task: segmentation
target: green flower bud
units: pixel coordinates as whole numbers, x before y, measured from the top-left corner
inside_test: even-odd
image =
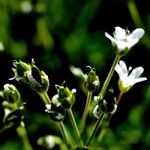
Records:
[[[25,63],[21,61],[16,62],[18,61],[14,61],[13,64],[15,68],[13,68],[14,73],[19,77],[23,77],[27,75],[25,74],[28,74],[29,71],[30,73],[31,69],[31,65]]]
[[[32,73],[31,71],[32,76],[28,78],[29,80],[28,82],[32,90],[39,92],[47,92],[49,87],[49,81],[48,77],[45,73],[44,71],[39,70],[39,68],[33,64],[32,65]]]
[[[4,99],[10,103],[15,103],[20,101],[21,99],[20,93],[19,92],[15,86],[11,84],[6,84],[4,85],[4,89],[3,93]]]
[[[70,89],[68,87],[60,86],[57,85],[56,88],[57,86],[58,94],[58,99],[60,103],[61,103],[63,107],[67,109],[71,108],[75,101],[75,97],[74,94],[76,91],[74,88],[71,92]]]
[[[32,62],[31,64],[27,64],[21,61],[17,62],[16,60],[14,64],[15,68],[13,68],[13,70],[15,74],[14,78],[11,78],[16,80],[19,81],[20,81],[28,85],[29,85],[29,87],[33,90],[37,92],[47,92],[49,87],[49,81],[48,77],[45,73],[45,72],[40,70],[37,66],[36,67],[34,61],[32,58]]]
[[[96,74],[95,69],[90,67],[91,66],[87,66],[90,68],[90,71],[87,75],[87,77],[84,84],[85,87],[88,91],[93,92],[99,88],[100,84],[99,78]]]

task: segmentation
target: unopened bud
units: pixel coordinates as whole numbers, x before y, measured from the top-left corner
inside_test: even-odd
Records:
[[[65,109],[67,109],[71,108],[75,101],[75,98],[74,93],[77,91],[74,89],[71,91],[68,87],[60,86],[56,85],[56,87],[58,91],[58,99],[59,101]]]
[[[90,69],[90,71],[87,75],[87,79],[85,81],[84,85],[87,90],[91,92],[93,92],[99,88],[100,84],[99,77],[97,76],[94,68],[89,67]]]
[[[4,99],[10,103],[12,103],[19,102],[21,99],[20,94],[16,87],[14,85],[10,84],[5,84],[4,87],[3,96],[4,94]]]

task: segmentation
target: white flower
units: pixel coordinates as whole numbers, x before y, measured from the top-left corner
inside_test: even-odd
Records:
[[[132,47],[142,38],[144,34],[144,30],[141,28],[139,28],[135,29],[131,34],[129,30],[122,29],[122,28],[117,26],[116,28],[115,26],[115,30],[113,35],[115,36],[113,37],[106,32],[105,31],[105,36],[109,39],[110,39],[112,43],[116,46],[117,46],[119,52],[120,52],[126,49],[130,49]]]
[[[144,72],[144,68],[140,66],[141,67],[136,67],[136,68],[132,70],[132,66],[131,68],[130,66],[128,70],[127,67],[124,61],[118,61],[120,62],[116,65],[115,70],[118,74],[120,79],[119,82],[119,87],[121,91],[125,93],[126,92],[135,84],[139,82],[141,82],[147,80],[147,78],[145,77],[140,77],[143,72]]]

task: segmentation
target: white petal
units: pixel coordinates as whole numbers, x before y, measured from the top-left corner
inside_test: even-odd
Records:
[[[72,89],[72,91],[71,91],[73,94],[77,92],[77,90],[76,89]]]
[[[140,39],[129,39],[128,37],[127,42],[128,40],[127,45],[128,49],[132,48],[139,40]]]
[[[126,50],[124,49],[128,48],[128,43],[127,42],[122,40],[118,40],[116,43],[118,50],[121,51]]]
[[[143,37],[143,36],[145,32],[142,28],[138,28],[136,29],[129,35],[133,37],[133,39],[138,39],[138,40]]]
[[[81,75],[82,73],[83,75],[83,72],[80,68],[76,67],[75,67],[71,65],[69,68],[72,73],[76,76],[80,77]]]
[[[115,26],[114,37],[117,41],[118,40],[125,39],[126,37],[126,30],[122,29],[122,28],[117,26],[116,28]]]
[[[115,70],[118,74],[121,81],[122,80],[123,81],[126,77],[127,79],[128,73],[128,71],[126,65],[124,61],[118,61],[120,62],[116,65]]]
[[[128,74],[128,70],[126,65],[124,61],[120,60],[119,63],[120,67],[122,68],[122,72],[125,74]]]
[[[142,77],[142,78],[133,79],[130,83],[131,87],[132,86],[137,83],[147,80],[147,78],[146,77]]]
[[[110,42],[116,43],[116,41],[111,35],[106,32],[105,31],[105,36],[110,40],[112,41]]]
[[[135,67],[137,68],[133,69],[129,76],[129,78],[133,78],[131,79],[135,78],[133,79],[139,78],[142,73],[144,72],[144,68],[142,67]]]

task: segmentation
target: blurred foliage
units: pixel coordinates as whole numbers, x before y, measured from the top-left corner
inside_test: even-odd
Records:
[[[95,67],[100,75],[100,80],[103,83],[115,55],[114,49],[111,47],[111,43],[105,38],[104,34],[105,30],[111,34],[115,26],[120,26],[124,28],[134,29],[137,27],[143,27],[146,33],[144,37],[138,45],[134,47],[127,57],[123,58],[129,64],[135,66],[142,65],[145,69],[146,76],[149,77],[150,69],[148,61],[150,57],[150,9],[148,0],[90,0],[4,0],[0,0],[0,40],[3,44],[5,50],[0,50],[0,65],[1,71],[0,78],[1,82],[0,84],[2,89],[3,84],[11,77],[11,64],[14,59],[28,60],[30,61],[33,57],[39,66],[48,73],[51,84],[49,94],[54,95],[53,85],[62,83],[62,81],[67,80],[71,87],[80,89],[80,87],[69,70],[69,66],[73,64],[83,69],[88,65]],[[102,132],[103,134],[98,136],[100,137],[93,142],[93,145],[99,146],[90,149],[113,150],[126,150],[137,149],[146,150],[150,149],[150,125],[149,121],[150,115],[150,91],[149,80],[147,83],[143,83],[134,88],[123,98],[118,110],[111,120],[109,127],[104,125]],[[34,94],[25,87],[19,86],[22,96],[25,102],[27,102],[26,107],[25,122],[31,143],[34,149],[43,149],[35,142],[41,137],[50,134],[60,136],[54,124],[50,122],[44,112],[44,107],[38,96]],[[22,150],[22,145],[12,128],[11,130],[0,132],[0,150]],[[76,118],[80,118],[85,101],[77,101],[86,97],[84,94],[79,92],[76,103],[73,109],[76,113]],[[116,86],[117,75],[114,75],[114,80],[110,83],[115,86]],[[2,110],[0,110],[0,119],[3,114]],[[70,131],[70,124],[65,120]],[[3,121],[0,121],[0,127]],[[76,112],[76,109],[81,111]],[[90,120],[94,121],[91,117]],[[88,130],[90,131],[90,126]]]

